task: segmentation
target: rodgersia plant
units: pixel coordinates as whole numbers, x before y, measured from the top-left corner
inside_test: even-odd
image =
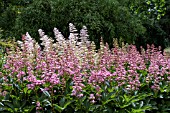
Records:
[[[60,112],[115,112],[143,112],[154,109],[159,109],[161,105],[152,107],[152,103],[157,101],[158,97],[165,98],[169,98],[170,78],[169,74],[170,70],[170,60],[162,55],[160,51],[153,46],[149,47],[146,51],[143,48],[140,53],[133,44],[122,48],[116,47],[110,50],[107,43],[105,46],[101,40],[100,50],[96,51],[94,43],[88,40],[88,34],[87,29],[84,25],[79,35],[74,25],[70,23],[69,25],[70,35],[68,40],[64,38],[60,31],[56,28],[53,29],[55,37],[54,39],[48,37],[41,28],[38,30],[42,43],[38,44],[28,33],[22,37],[22,41],[18,41],[19,47],[14,51],[8,51],[5,64],[3,66],[3,72],[1,69],[0,80],[2,88],[1,93],[0,111],[7,112],[53,112],[51,113]]]

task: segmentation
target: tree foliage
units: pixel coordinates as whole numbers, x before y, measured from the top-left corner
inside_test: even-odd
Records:
[[[140,46],[141,45],[146,46],[146,44],[155,44],[157,46],[162,46],[162,48],[163,48],[167,47],[169,42],[168,43],[167,37],[168,39],[168,32],[166,30],[168,29],[164,29],[165,25],[168,25],[169,27],[168,23],[165,24],[165,21],[162,19],[165,18],[168,12],[167,5],[168,7],[168,3],[167,0],[146,0],[144,1],[142,0],[138,3],[140,4],[135,4],[131,5],[130,10],[131,8],[132,13],[136,14],[140,19],[141,20],[143,25],[146,29],[147,33],[146,31],[145,34],[138,37],[136,43],[136,45]],[[162,24],[163,22],[164,24],[164,25]]]
[[[170,24],[169,13],[170,12],[169,7],[170,7],[169,0],[0,0],[0,27],[3,31],[3,37],[11,37],[15,36],[17,40],[20,39],[22,34],[29,32],[37,40],[39,40],[38,36],[37,31],[40,27],[42,29],[51,36],[53,35],[52,30],[55,27],[59,28],[64,36],[68,38],[69,32],[68,25],[71,21],[77,28],[79,31],[83,25],[87,26],[91,40],[95,41],[95,42],[99,47],[100,38],[103,37],[104,41],[109,43],[110,47],[112,47],[113,38],[118,38],[119,42],[123,41],[135,44],[139,47],[140,45],[144,46],[148,43],[151,44],[153,43],[158,46],[159,45],[163,47],[170,46],[170,33],[169,29]]]
[[[16,37],[28,31],[29,32],[35,37],[37,36],[37,30],[40,28],[44,29],[44,30],[50,34],[53,34],[49,31],[52,31],[53,27],[56,27],[60,29],[67,38],[68,34],[68,29],[67,27],[70,22],[74,23],[75,27],[76,25],[79,30],[83,25],[86,25],[89,31],[90,37],[93,40],[98,44],[99,44],[101,36],[103,37],[105,42],[108,42],[111,47],[113,40],[113,38],[117,38],[127,42],[129,43],[133,43],[136,39],[135,39],[138,35],[142,35],[145,31],[145,29],[142,25],[141,21],[139,20],[137,16],[132,15],[132,14],[129,9],[125,2],[121,2],[118,0],[104,0],[106,1],[100,0],[56,0],[35,0],[33,4],[29,5],[29,7],[25,8],[22,12],[18,17],[15,26]]]
[[[26,7],[34,1],[32,0],[0,0],[0,28],[2,28],[3,32],[2,31],[3,37],[3,38],[12,37],[13,37],[15,31],[14,30],[15,23],[17,16],[21,13],[22,9]]]

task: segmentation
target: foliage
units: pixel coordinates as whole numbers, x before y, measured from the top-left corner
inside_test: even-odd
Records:
[[[16,13],[13,7],[8,7],[5,12],[2,13],[0,17],[0,27],[3,28],[3,33],[2,31],[3,35],[3,36],[7,36],[8,37],[12,35],[13,34],[10,34],[13,29],[13,27],[15,23]]]
[[[33,37],[37,37],[37,35],[38,35],[36,31],[40,28],[44,29],[44,31],[48,32],[50,36],[52,36],[52,32],[53,26],[55,26],[60,29],[63,33],[65,37],[68,37],[69,33],[67,27],[64,26],[66,26],[71,22],[72,22],[77,26],[78,30],[80,30],[82,25],[86,25],[89,31],[90,37],[91,41],[92,39],[99,47],[100,38],[102,35],[104,42],[108,43],[110,47],[112,46],[113,38],[117,38],[120,40],[125,41],[129,43],[133,43],[136,41],[136,37],[143,34],[145,32],[145,28],[142,25],[141,21],[136,16],[132,15],[128,7],[127,5],[126,7],[126,2],[122,2],[118,0],[82,0],[81,1],[77,0],[35,0],[34,3],[29,5],[29,7],[23,9],[22,14],[18,15],[15,27],[16,36],[18,36],[22,34],[25,34],[27,31],[31,33]]]
[[[140,18],[142,22],[144,27],[145,27],[147,32],[145,32],[145,34],[138,37],[136,43],[137,41],[136,45],[139,46],[141,45],[146,47],[146,44],[153,44],[157,46],[157,47],[160,46],[164,49],[164,48],[169,46],[169,31],[167,26],[169,26],[169,18],[167,18],[169,10],[168,8],[169,6],[168,0],[148,0],[144,1],[142,0],[138,3],[140,4],[132,4],[131,7],[131,11],[135,14]]]
[[[165,42],[164,43],[166,47],[170,47],[170,42],[169,44],[170,40],[170,34],[169,36],[170,33],[169,28],[170,30],[169,24],[170,26],[170,18],[169,20],[170,16],[169,17],[170,13],[170,1],[166,0],[166,6],[165,4],[166,9],[166,13],[165,13],[164,17],[161,18],[160,22],[159,22],[162,27],[163,31],[167,34],[165,34],[166,38],[165,36]]]
[[[92,40],[96,43],[98,49],[99,47],[100,37],[103,37],[104,42],[108,42],[109,46],[112,47],[113,38],[117,38],[120,46],[122,41],[135,44],[139,48],[142,44],[142,46],[146,47],[146,44],[153,44],[157,46],[161,46],[163,48],[170,46],[169,31],[169,0],[104,0],[106,1],[98,0],[86,0],[82,1],[76,0],[30,0],[0,0],[0,7],[1,5],[0,14],[0,26],[3,30],[3,38],[15,36],[18,39],[20,39],[22,34],[25,34],[27,31],[31,33],[33,37],[38,37],[38,35],[36,31],[40,28],[44,29],[48,34],[53,37],[52,32],[53,26],[55,26],[61,30],[65,37],[68,37],[69,31],[66,26],[72,21],[78,28],[80,30],[82,25],[86,25],[89,30],[90,38]],[[35,40],[39,41],[38,38]]]
[[[31,4],[32,0],[0,0],[0,28],[4,29],[3,30],[2,35],[3,33],[3,37],[2,38],[4,39],[14,36],[14,31],[12,30],[14,30],[13,26],[15,25],[16,18],[21,12],[22,8],[27,7],[28,4]]]
[[[17,35],[15,36],[21,36],[27,32],[28,31],[36,37],[38,36],[37,30],[40,28],[44,29],[48,32],[52,30],[51,25],[52,27],[51,18],[51,7],[49,2],[47,1],[49,0],[35,0],[35,2],[33,4],[29,5],[29,7],[23,9],[22,13],[20,14],[16,20],[15,28],[15,32]],[[20,40],[20,37],[16,37],[19,38]]]
[[[0,49],[1,53],[4,53],[7,48],[9,48],[14,49],[16,46],[15,39],[9,38],[5,39],[1,38],[3,37],[2,32],[3,30],[0,29]]]
[[[22,41],[18,41],[19,47],[14,51],[8,51],[5,62],[2,63],[3,67],[0,72],[1,95],[0,96],[0,111],[10,113],[17,112],[26,113],[39,112],[78,113],[82,113],[86,112],[95,113],[130,113],[161,112],[169,112],[170,108],[169,97],[170,99],[170,78],[169,74],[170,70],[170,60],[161,54],[161,51],[153,46],[148,46],[148,50],[141,49],[141,54],[137,51],[135,46],[131,45],[122,48],[116,47],[109,51],[108,44],[104,45],[101,41],[100,46],[101,48],[96,53],[94,43],[88,41],[88,36],[86,27],[84,25],[78,36],[77,31],[73,24],[69,23],[70,34],[67,40],[64,38],[57,28],[54,28],[55,41],[47,36],[40,28],[39,32],[42,48],[39,45],[28,33],[22,37]]]

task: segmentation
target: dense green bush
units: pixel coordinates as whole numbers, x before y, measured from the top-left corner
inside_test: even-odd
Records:
[[[95,41],[98,47],[101,35],[106,43],[107,41],[111,47],[113,38],[118,38],[119,42],[124,41],[130,43],[135,43],[138,48],[142,45],[146,47],[146,44],[151,44],[153,43],[157,46],[161,46],[164,48],[170,46],[169,29],[169,0],[133,0],[104,0],[106,1],[98,0],[93,1],[91,0],[43,0],[0,0],[0,26],[3,30],[3,38],[14,37],[14,35],[17,39],[21,39],[21,35],[28,31],[32,34],[33,37],[37,37],[38,35],[35,31],[41,28],[48,32],[51,37],[52,33],[53,25],[60,29],[63,34],[67,37],[69,33],[67,28],[64,26],[67,26],[69,22],[73,22],[79,30],[85,24],[89,30],[90,35],[90,39]]]
[[[140,6],[139,4],[137,5],[135,4],[131,6],[131,8],[132,12],[138,16],[142,22],[143,26],[147,29],[146,30],[145,34],[142,35],[137,37],[136,44],[138,46],[140,46],[141,45],[146,47],[147,44],[153,44],[157,46],[157,47],[160,46],[164,49],[166,47],[170,46],[170,41],[169,34],[170,34],[169,30],[170,22],[169,24],[170,19],[168,17],[170,10],[170,5],[169,0],[146,0],[148,1],[141,0],[140,2]]]
[[[69,33],[67,27],[70,22],[72,22],[76,25],[79,30],[84,25],[86,25],[89,31],[90,37],[90,39],[94,41],[99,45],[100,40],[101,36],[103,37],[104,41],[109,43],[110,46],[112,46],[113,38],[117,38],[123,41],[129,42],[130,43],[134,43],[138,35],[142,35],[145,31],[145,28],[143,27],[141,22],[136,16],[132,15],[127,5],[125,4],[128,2],[124,2],[117,0],[80,0],[35,0],[33,4],[29,5],[30,6],[24,9],[23,9],[22,13],[17,17],[17,20],[15,24],[15,29],[16,37],[20,36],[21,34],[25,34],[27,31],[31,33],[33,37],[37,37],[38,35],[36,31],[40,28],[44,29],[47,33],[48,31],[49,35],[53,34],[51,32],[54,26],[58,27],[63,33],[67,38]]]
[[[15,14],[17,14],[13,7],[12,6],[8,6],[10,7],[7,7],[6,11],[1,14],[0,15],[0,28],[4,29],[3,30],[3,32],[1,32],[3,35],[3,39],[5,37],[9,37],[13,35],[13,32],[12,31],[14,30],[13,27],[15,24],[15,19],[17,15]]]

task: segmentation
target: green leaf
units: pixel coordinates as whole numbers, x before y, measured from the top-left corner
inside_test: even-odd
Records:
[[[69,101],[67,101],[64,105],[64,109],[67,109],[65,108],[73,102],[75,101],[73,100]]]
[[[48,100],[46,99],[42,101],[45,103],[45,106],[51,106],[51,102]]]
[[[110,83],[107,81],[105,81],[105,84],[109,87],[110,87]]]
[[[9,100],[10,95],[9,94],[9,93],[5,95],[5,100]]]
[[[19,108],[20,106],[20,102],[18,101],[16,100],[18,99],[13,99],[13,105],[15,108]]]
[[[17,84],[13,84],[13,87],[15,87],[19,90],[21,90],[21,87]]]
[[[33,105],[28,108],[30,109],[25,109],[24,111],[27,111],[28,110],[28,113],[32,113],[34,108],[37,106]]]
[[[0,103],[0,111],[3,111],[4,109],[4,105],[1,101]]]
[[[14,108],[13,104],[9,103],[11,102],[6,101],[5,100],[4,105],[6,105],[12,109],[14,110]]]
[[[170,108],[166,108],[162,111],[170,111]]]
[[[53,105],[56,107],[54,107],[57,111],[61,113],[64,109],[64,108],[59,106],[56,104]]]
[[[92,112],[95,110],[99,110],[100,107],[102,107],[102,105],[91,105],[89,109],[89,111],[93,111]],[[99,111],[95,112],[98,113],[99,113]],[[100,110],[100,112],[101,112],[101,111]]]
[[[28,87],[25,87],[24,90],[25,95],[26,94],[28,90]]]
[[[103,98],[104,96],[103,100],[105,101],[102,101],[103,106],[104,105],[110,102],[111,101],[115,100],[116,94],[115,96],[115,92],[112,92],[110,93],[107,95],[106,96],[104,92]]]
[[[27,101],[25,99],[22,103],[20,108],[23,108],[25,106]]]
[[[0,111],[4,111],[5,110],[4,107],[0,107]]]
[[[10,112],[10,113],[14,113],[14,109],[8,108],[6,109],[4,110],[6,110]]]
[[[3,78],[0,78],[0,83],[3,83]]]
[[[142,113],[147,110],[151,110],[152,106],[148,105],[141,108],[137,109],[133,109],[132,107],[132,113]]]
[[[51,97],[51,96],[48,91],[47,91],[42,88],[40,88],[44,95],[48,96],[46,97]]]
[[[59,102],[60,106],[62,106],[63,108],[65,101],[65,97],[61,98],[61,100]]]
[[[106,101],[103,103],[103,105],[107,104],[111,101],[114,101],[116,99],[110,99]]]
[[[136,96],[132,96],[130,99],[129,96],[128,97],[125,93],[124,96],[124,98],[126,102],[128,102],[133,98]]]
[[[144,104],[142,100],[140,103],[140,108],[143,107]]]
[[[32,91],[33,90],[31,90],[26,91],[28,92],[29,95]]]
[[[86,96],[82,96],[84,97],[80,99],[80,102],[84,102],[86,98]]]
[[[136,91],[135,90],[134,95],[137,95],[138,93],[138,91]]]
[[[86,107],[84,108],[88,110],[90,108],[90,104],[88,100],[86,100],[83,104],[83,106]]]
[[[132,104],[133,103],[137,102],[138,101],[142,100],[151,95],[152,94],[142,94],[134,96],[132,96],[124,94],[122,102],[123,105],[120,106],[120,108],[124,108]],[[121,96],[120,95],[120,97],[121,97]]]
[[[5,105],[1,102],[0,101],[0,106],[4,106]]]

